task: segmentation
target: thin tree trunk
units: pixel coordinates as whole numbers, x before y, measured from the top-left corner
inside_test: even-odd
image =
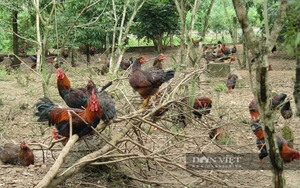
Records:
[[[209,19],[212,7],[213,7],[214,1],[215,0],[211,0],[211,2],[206,14],[205,19],[204,25],[201,37],[204,41],[204,39],[207,31]]]
[[[14,68],[18,68],[20,66],[18,62],[19,62],[18,58],[16,57],[18,54],[18,48],[19,50],[18,43],[18,35],[17,37],[18,31],[18,22],[17,24],[18,18],[18,12],[13,10],[12,15],[12,19],[13,33],[14,31],[13,38],[13,50],[15,55],[14,57],[14,61],[12,63],[12,67]]]
[[[271,161],[272,167],[272,171],[274,176],[273,181],[275,188],[279,188],[285,187],[285,180],[283,172],[283,162],[281,157],[279,153],[277,141],[274,126],[272,119],[272,115],[273,113],[270,108],[270,94],[268,74],[268,65],[267,56],[274,44],[277,38],[282,27],[287,8],[287,0],[282,0],[277,15],[275,23],[272,30],[272,35],[263,46],[257,41],[252,27],[251,26],[242,0],[233,0],[234,7],[248,46],[251,52],[252,56],[254,56],[256,60],[256,88],[255,97],[258,102],[258,106],[260,114],[260,118],[263,128],[265,135],[265,140],[269,157]],[[251,91],[254,91],[253,87]]]
[[[300,57],[299,53],[296,53],[296,78],[294,86],[294,93],[293,93],[295,101],[296,109],[296,116],[300,117]],[[300,46],[298,43],[296,50],[296,51],[300,52]]]

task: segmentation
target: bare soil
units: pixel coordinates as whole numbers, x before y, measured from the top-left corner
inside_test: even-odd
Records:
[[[248,106],[253,97],[250,88],[250,78],[248,70],[241,70],[236,62],[231,62],[231,71],[239,75],[237,86],[229,96],[226,92],[216,92],[213,87],[218,84],[225,84],[226,78],[215,78],[205,75],[202,81],[197,84],[197,96],[210,96],[213,101],[213,107],[210,114],[197,122],[191,120],[185,130],[169,122],[162,120],[158,121],[158,125],[173,132],[185,134],[195,138],[191,141],[183,141],[158,130],[144,135],[146,145],[157,149],[169,145],[174,145],[164,154],[179,156],[175,159],[184,164],[184,153],[201,151],[208,152],[216,152],[224,149],[239,153],[257,153],[256,140],[249,125],[251,120],[249,115]],[[1,119],[0,126],[0,143],[13,142],[18,143],[24,140],[29,142],[34,151],[35,157],[35,165],[27,167],[7,165],[0,165],[0,187],[34,187],[45,175],[53,164],[63,146],[57,143],[52,151],[43,151],[35,143],[42,143],[48,145],[51,141],[51,131],[55,127],[48,127],[48,123],[38,123],[37,118],[33,116],[33,106],[43,94],[41,76],[30,70],[31,60],[24,57],[25,64],[21,64],[20,70],[12,71],[10,75],[2,76],[0,82],[0,115]],[[57,187],[273,187],[271,170],[234,170],[228,171],[222,170],[206,171],[200,172],[210,177],[215,177],[228,184],[227,186],[199,178],[171,165],[166,165],[164,170],[154,162],[150,161],[151,171],[145,170],[147,166],[139,161],[133,161],[126,165],[96,166],[88,166]],[[271,89],[275,92],[285,92],[292,101],[292,106],[294,110],[293,90],[295,75],[295,59],[289,56],[282,50],[269,55],[269,62],[274,70],[269,72]],[[99,86],[114,78],[108,75],[97,75],[92,69],[87,67],[83,56],[79,56],[76,63],[77,67],[71,67],[68,58],[61,67],[71,80],[72,87],[76,88],[85,85],[88,79],[93,79]],[[129,88],[127,76],[130,71],[125,72],[121,71],[119,75],[120,80],[114,83],[108,90],[115,102],[119,117],[132,113],[123,95],[136,100],[129,100],[139,106],[141,102],[140,97]],[[94,134],[86,139],[87,144],[82,140],[76,143],[72,151],[68,156],[61,170],[65,170],[81,157],[102,147],[105,141]],[[228,124],[230,128],[231,143],[223,144],[213,144],[208,137],[208,128],[215,127]],[[279,134],[282,127],[287,124],[295,133],[294,148],[299,148],[300,142],[300,132],[297,128],[299,117],[293,117],[291,121],[287,122],[278,114],[276,120],[276,129]],[[55,71],[48,64],[48,70],[53,71],[48,88],[50,97],[55,103],[66,106],[57,92]],[[285,170],[286,183],[288,188],[295,188],[300,186],[300,170]],[[131,51],[125,54],[125,59],[132,56],[137,57],[142,54],[146,56],[149,62],[147,66],[151,66],[153,60],[158,54],[154,51],[141,49],[137,51]],[[179,49],[169,49],[165,51],[166,59],[165,68],[171,68],[174,64],[172,57],[179,58]],[[113,124],[102,133],[108,140],[114,131],[119,131],[127,122],[121,122]],[[99,67],[101,61],[106,57],[102,54],[97,54],[92,59],[91,67]],[[176,72],[176,78],[189,73],[195,69],[189,67],[187,71]],[[0,68],[4,69],[11,62],[5,59]],[[134,177],[147,180],[142,182],[127,177]],[[205,63],[203,58],[199,67],[203,67]],[[172,114],[172,110],[165,115],[169,118]],[[181,80],[177,80],[172,86],[176,86]],[[241,46],[238,46],[238,52],[241,53]],[[292,162],[298,167],[299,162]]]

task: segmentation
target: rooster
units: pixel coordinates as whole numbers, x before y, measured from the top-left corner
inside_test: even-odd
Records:
[[[111,85],[112,85],[112,82],[110,82],[103,86],[104,87],[97,88],[93,81],[89,80],[86,87],[78,88],[71,88],[71,85],[69,80],[65,73],[59,68],[57,68],[57,86],[60,94],[63,99],[70,108],[81,108],[83,109],[87,107],[88,103],[88,99],[89,99],[91,95],[91,90],[92,92],[93,88],[97,96],[100,106],[102,110],[102,120],[106,122],[112,119],[116,116],[116,110],[113,102],[109,95],[104,91],[105,89]]]
[[[229,55],[237,52],[237,50],[235,46],[232,48],[231,49],[226,47],[227,46],[223,43],[222,45],[221,43],[221,50],[224,55]]]
[[[76,108],[63,108],[53,103],[48,97],[40,98],[39,100],[35,105],[35,109],[34,114],[39,117],[38,122],[48,121],[49,126],[55,125],[58,135],[63,136],[68,138],[70,130],[70,118],[67,112],[71,111],[72,123],[72,135],[77,134],[80,138],[88,134],[94,129],[90,128],[92,127],[96,128],[100,121],[102,115],[102,111],[98,102],[97,97],[94,93],[94,90],[92,90],[92,94],[88,103],[88,105],[85,110]]]
[[[89,47],[89,52],[91,56],[94,56],[95,54],[95,48],[92,46]]]
[[[276,135],[278,147],[280,154],[281,157],[285,163],[291,162],[295,159],[300,159],[300,153],[296,150],[292,149],[289,145],[288,141],[287,141],[282,137],[278,135]],[[260,154],[259,155],[261,167],[262,167],[262,159],[268,156],[266,145],[265,146],[264,134],[263,130],[260,124],[261,123],[255,122],[251,125],[253,131],[257,138],[257,145],[260,150]]]
[[[148,106],[149,101],[152,95],[156,94],[159,89],[159,88],[163,83],[168,81],[172,78],[174,77],[175,71],[171,70],[166,72],[161,69],[157,69],[145,70],[146,71],[141,70],[141,65],[146,62],[146,57],[144,56],[140,56],[142,57],[136,59],[132,67],[132,73],[129,78],[129,82],[132,88],[139,93],[144,100],[143,104],[142,104],[141,108]]]
[[[14,164],[19,164],[23,166],[27,166],[35,164],[34,163],[34,157],[33,152],[28,146],[27,142],[23,141],[19,146],[19,144],[9,143],[4,144],[1,146],[0,147],[0,159],[3,163]]]
[[[235,74],[230,74],[228,77],[228,79],[226,83],[226,85],[228,89],[228,94],[230,94],[232,89],[234,89],[236,84],[236,79],[239,77]]]

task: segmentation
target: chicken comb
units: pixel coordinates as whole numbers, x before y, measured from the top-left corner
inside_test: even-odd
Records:
[[[99,104],[97,99],[97,95],[96,97],[94,89],[92,89],[90,103],[90,110],[93,111],[98,111],[98,108]]]

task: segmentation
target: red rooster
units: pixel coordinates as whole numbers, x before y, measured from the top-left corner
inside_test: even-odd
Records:
[[[229,55],[233,53],[237,53],[235,52],[237,51],[235,46],[232,48],[231,49],[226,47],[224,43],[222,44],[221,45],[221,49],[223,54],[225,55]]]
[[[86,87],[78,88],[71,88],[71,85],[69,80],[65,73],[59,68],[57,68],[57,86],[60,94],[63,99],[70,108],[83,108],[81,109],[87,108],[88,104],[88,100],[90,97],[93,89],[94,89],[98,99],[100,106],[102,110],[102,120],[106,122],[114,118],[116,114],[116,110],[113,102],[109,95],[104,91],[105,89],[111,85],[112,85],[112,82],[110,82],[103,86],[104,87],[97,88],[93,81],[89,80]]]
[[[259,113],[256,101],[254,98],[250,103],[249,106],[249,110],[251,117],[253,121],[257,121],[259,117]]]
[[[89,52],[91,56],[94,56],[95,54],[95,48],[92,46],[89,47]]]
[[[34,163],[34,157],[33,152],[28,146],[27,142],[23,141],[20,145],[12,143],[7,143],[0,146],[0,159],[3,163],[14,164],[19,164],[25,166],[33,165]]]
[[[239,77],[235,74],[230,74],[228,77],[228,79],[226,83],[226,85],[228,89],[228,94],[230,94],[232,89],[234,89],[236,84],[236,79]]]
[[[280,154],[281,157],[285,163],[291,162],[295,159],[300,159],[300,154],[298,151],[291,148],[290,147],[288,142],[282,137],[278,135],[276,135],[278,147]],[[257,138],[257,145],[260,150],[260,154],[259,155],[261,167],[262,167],[262,159],[266,157],[268,155],[264,139],[264,133],[260,124],[261,123],[255,122],[251,125],[253,131]]]
[[[141,70],[141,65],[146,62],[146,60],[145,56],[141,56],[141,57],[136,59],[132,67],[132,73],[129,78],[129,82],[132,88],[139,93],[144,100],[143,104],[142,104],[141,108],[148,106],[149,101],[152,95],[156,94],[156,93],[159,89],[159,88],[163,83],[168,81],[172,78],[174,77],[175,71],[171,70],[166,72],[160,69],[146,70],[145,71]]]
[[[41,122],[48,121],[49,125],[50,126],[54,124],[60,136],[69,137],[70,128],[68,111],[73,111],[71,112],[72,120],[72,134],[77,134],[80,138],[88,134],[93,130],[91,127],[96,127],[99,123],[102,115],[102,111],[98,102],[97,97],[94,93],[94,90],[92,90],[92,94],[88,103],[88,105],[85,110],[74,108],[62,108],[55,104],[47,97],[41,98],[39,100],[35,105],[35,110],[34,114],[39,117],[38,121]]]

